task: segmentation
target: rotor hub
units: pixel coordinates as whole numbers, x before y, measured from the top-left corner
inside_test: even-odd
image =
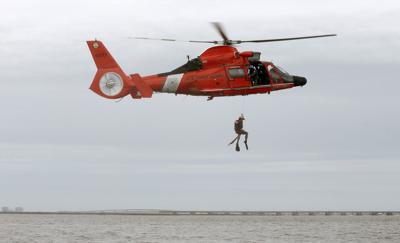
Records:
[[[107,80],[106,83],[106,87],[110,89],[114,87],[116,83],[115,81],[110,79],[111,80]]]
[[[124,85],[123,81],[120,75],[114,72],[107,72],[101,77],[99,83],[99,87],[102,93],[108,96],[115,96],[119,94],[123,90],[124,86]]]

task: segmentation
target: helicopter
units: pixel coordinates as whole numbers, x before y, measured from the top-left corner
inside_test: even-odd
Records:
[[[337,36],[334,34],[272,39],[250,40],[235,40],[229,39],[220,22],[211,23],[223,39],[219,41],[209,41],[189,40],[185,42],[213,44],[217,45],[207,49],[199,56],[193,59],[188,59],[187,63],[171,71],[147,76],[142,76],[137,73],[127,75],[118,64],[102,42],[98,40],[86,41],[98,69],[89,88],[97,94],[108,99],[119,99],[129,95],[134,99],[151,98],[154,92],[199,96],[207,96],[209,101],[215,97],[260,94],[307,85],[307,81],[305,77],[290,74],[271,62],[260,60],[261,53],[253,51],[240,51],[234,46],[244,43],[258,43],[286,41]],[[160,39],[141,37],[129,37],[133,39],[169,41],[180,41],[173,39]]]

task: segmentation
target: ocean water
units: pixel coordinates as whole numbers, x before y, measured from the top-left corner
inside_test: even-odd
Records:
[[[56,243],[73,242],[105,242],[109,243],[120,242],[250,242],[381,242],[400,242],[400,216],[160,216],[104,215],[56,215],[0,214],[0,243],[25,242],[29,243],[40,242],[52,242]]]

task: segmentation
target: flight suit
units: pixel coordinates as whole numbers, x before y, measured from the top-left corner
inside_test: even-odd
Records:
[[[247,142],[248,136],[248,132],[244,130],[243,129],[243,122],[244,118],[239,118],[239,119],[235,121],[234,125],[234,129],[235,131],[238,135],[236,145],[236,150],[239,151],[240,151],[239,145],[240,135],[245,135],[245,140],[244,142],[246,146],[246,149],[248,149]]]

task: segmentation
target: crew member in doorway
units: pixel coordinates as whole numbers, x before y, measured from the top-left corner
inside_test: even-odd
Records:
[[[235,121],[234,125],[234,129],[237,134],[237,136],[229,145],[233,144],[235,141],[236,139],[236,151],[238,151],[239,153],[240,149],[239,144],[240,138],[242,134],[245,135],[245,139],[244,143],[246,147],[247,151],[248,149],[247,141],[248,137],[248,132],[243,129],[243,122],[245,119],[242,113],[241,116]]]
[[[250,78],[252,85],[253,86],[259,85],[258,84],[258,77],[256,68],[252,65],[249,65],[248,70],[248,74]]]

